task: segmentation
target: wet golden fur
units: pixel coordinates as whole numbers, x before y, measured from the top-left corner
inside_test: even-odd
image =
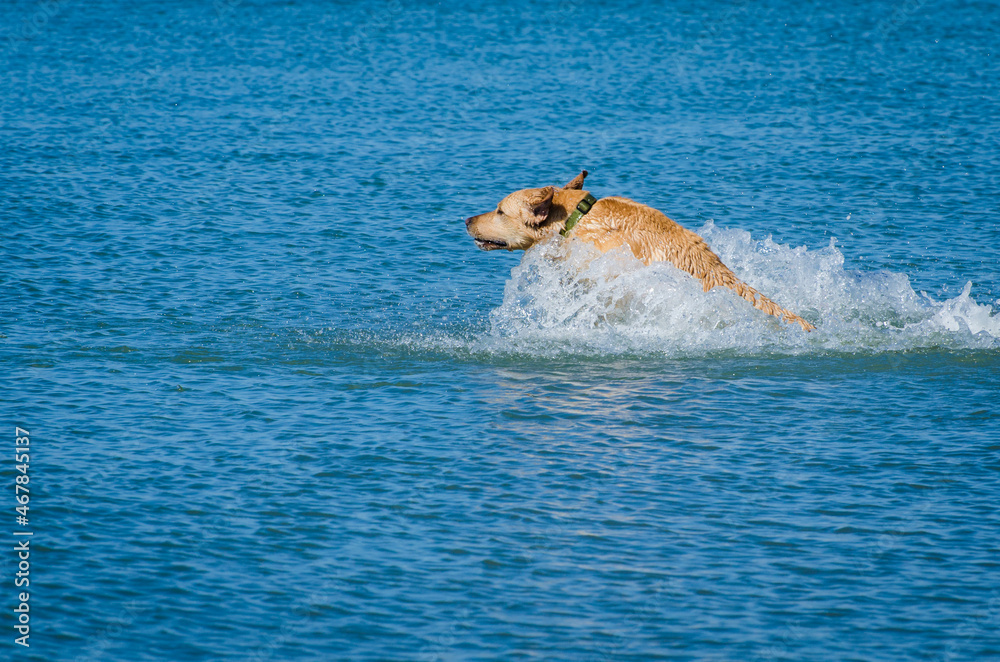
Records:
[[[616,196],[600,199],[570,232],[569,236],[593,243],[602,251],[608,251],[626,244],[642,262],[666,261],[702,280],[705,292],[717,286],[729,287],[760,310],[789,322],[797,323],[806,331],[814,330],[814,326],[797,315],[781,307],[742,281],[724,264],[699,235],[684,228],[659,211],[626,198]],[[505,197],[498,205],[496,210],[468,218],[466,222],[467,230],[482,250],[523,250],[561,231],[568,217],[588,192],[582,189],[587,172],[583,172],[559,190],[551,186],[517,191]]]

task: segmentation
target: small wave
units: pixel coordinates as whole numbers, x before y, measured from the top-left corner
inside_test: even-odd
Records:
[[[906,275],[884,271],[868,273],[845,270],[843,254],[833,244],[818,250],[781,245],[769,238],[754,241],[747,231],[717,228],[710,220],[699,232],[732,270],[759,291],[818,326],[811,334],[756,310],[728,289],[719,288],[703,293],[700,282],[667,262],[645,266],[625,248],[602,254],[588,243],[556,238],[529,249],[506,283],[502,304],[490,314],[490,330],[472,339],[437,337],[439,349],[537,354],[659,354],[685,356],[722,352],[739,355],[831,352],[872,353],[930,348],[957,349],[1000,349],[1000,319],[989,305],[978,304],[971,296],[971,281],[957,297],[940,302],[914,291]]]

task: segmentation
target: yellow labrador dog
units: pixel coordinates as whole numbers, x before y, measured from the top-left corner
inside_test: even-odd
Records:
[[[699,235],[684,228],[657,210],[623,197],[595,198],[582,188],[588,172],[584,171],[560,189],[551,186],[517,191],[504,198],[493,211],[466,219],[467,230],[481,250],[523,250],[556,233],[588,241],[604,252],[626,244],[638,258],[648,265],[655,261],[666,261],[702,280],[705,292],[717,286],[729,287],[760,310],[789,322],[797,323],[806,331],[814,330],[814,326],[799,316],[779,306],[742,281],[724,264]]]

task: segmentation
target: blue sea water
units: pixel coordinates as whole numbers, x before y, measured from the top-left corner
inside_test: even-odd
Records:
[[[1000,197],[1000,7],[994,2],[543,2],[438,3],[215,0],[136,3],[13,0],[0,4],[0,430],[6,430],[0,591],[4,660],[1000,660]],[[478,252],[461,222],[517,188],[564,183],[585,167],[595,196],[623,195],[654,206],[701,235],[744,280],[818,325],[811,335],[770,318],[724,290],[708,292],[668,264],[644,267],[625,250],[601,255],[576,241],[553,240],[524,253]],[[14,426],[30,430],[30,649],[16,645],[15,460]]]

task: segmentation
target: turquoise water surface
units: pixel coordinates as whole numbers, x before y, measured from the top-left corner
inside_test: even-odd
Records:
[[[639,2],[343,3],[231,0],[122,3],[55,0],[0,4],[0,368],[0,422],[12,451],[15,425],[30,430],[31,646],[16,645],[15,457],[4,455],[3,660],[295,660],[1000,660],[1000,149],[1000,6],[993,2]],[[810,335],[758,312],[726,290],[710,291],[668,264],[645,267],[623,249],[605,254],[561,237],[522,253],[477,251],[462,222],[518,188],[564,183],[586,167],[595,196],[625,195],[660,209],[703,237],[738,276],[819,327]]]

